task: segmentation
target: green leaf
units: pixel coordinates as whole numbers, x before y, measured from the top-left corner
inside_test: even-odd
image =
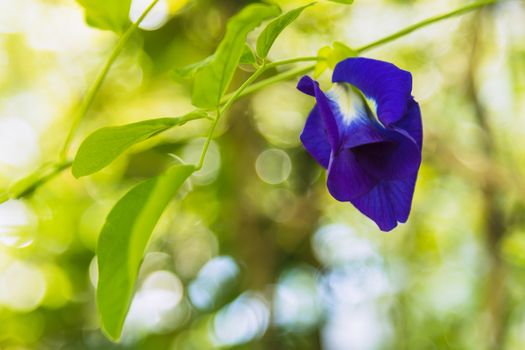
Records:
[[[353,3],[355,1],[353,0],[329,0],[329,1],[343,4],[347,4],[348,5]]]
[[[206,117],[206,113],[202,111],[196,111],[181,117],[175,118],[163,118],[147,120],[122,126],[110,127],[105,127],[94,132],[83,141],[75,157],[72,167],[72,173],[76,178],[92,174],[102,169],[108,165],[128,148],[137,143],[145,140],[157,134],[175,126],[180,125],[190,120],[199,119]]]
[[[153,230],[166,206],[189,176],[195,171],[195,167],[190,165],[175,165],[162,175],[145,181],[134,187],[116,203],[107,218],[99,238],[97,250],[99,273],[96,299],[102,327],[106,334],[113,340],[118,340],[131,302],[136,280],[140,265]]]
[[[131,0],[76,0],[85,10],[85,18],[88,25],[101,29],[107,30],[111,30],[118,33],[123,32],[130,23],[129,16]]]
[[[280,13],[279,7],[260,4],[253,4],[247,6],[229,20],[227,26],[226,33],[209,63],[197,71],[193,88],[192,101],[195,106],[203,108],[212,108],[218,106],[222,97],[229,85],[243,53],[247,35],[263,21],[276,16]]]
[[[211,55],[204,59],[195,63],[182,67],[178,67],[173,70],[173,77],[178,80],[185,79],[190,79],[194,78],[197,72],[204,67],[210,63],[213,59],[213,55]]]
[[[262,58],[266,58],[267,55],[273,44],[277,38],[283,30],[297,19],[303,10],[315,4],[316,3],[310,3],[308,5],[294,9],[280,16],[268,24],[264,30],[262,31],[257,40],[256,49],[257,55]]]
[[[252,65],[256,64],[257,61],[254,53],[252,49],[249,45],[245,44],[241,58],[239,63],[242,64],[248,65]]]

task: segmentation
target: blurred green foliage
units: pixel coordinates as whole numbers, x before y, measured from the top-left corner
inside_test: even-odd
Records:
[[[516,0],[434,25],[368,52],[367,56],[387,60],[413,73],[415,97],[421,102],[425,131],[424,159],[409,223],[386,235],[348,204],[335,202],[325,190],[324,173],[301,147],[298,136],[313,102],[295,91],[295,81],[278,83],[238,101],[220,123],[203,169],[187,182],[161,218],[144,259],[121,345],[111,344],[101,333],[94,300],[97,275],[95,248],[103,223],[114,203],[139,181],[158,175],[179,158],[197,163],[210,121],[195,120],[136,145],[99,173],[77,180],[66,170],[23,200],[11,200],[0,205],[0,350],[40,349],[302,349],[522,349],[525,345],[525,182],[525,16],[524,3]],[[73,1],[25,0],[0,0],[0,187],[5,188],[43,165],[54,161],[69,128],[72,115],[117,39],[116,34],[87,27],[82,8]],[[209,57],[226,31],[226,21],[251,1],[172,0],[144,22],[110,72],[73,145],[74,150],[95,129],[191,112],[191,84],[183,79],[173,80],[173,70]],[[314,54],[335,40],[358,48],[416,21],[455,8],[465,2],[362,0],[346,6],[325,1],[307,9],[277,40],[268,57],[273,61]],[[307,0],[277,0],[284,11],[309,4]],[[240,69],[233,75],[233,87],[238,87],[251,73]],[[136,19],[144,7],[133,0],[130,17]],[[331,72],[325,71],[319,79],[328,86]],[[253,48],[260,28],[247,37]],[[265,73],[264,78],[279,73],[277,68]]]

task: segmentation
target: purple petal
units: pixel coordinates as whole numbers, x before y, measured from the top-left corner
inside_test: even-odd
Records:
[[[353,148],[369,144],[379,143],[383,142],[388,141],[384,134],[381,130],[370,123],[365,123],[361,121],[357,121],[351,124],[350,124],[345,127],[344,132],[343,148]]]
[[[303,76],[297,86],[298,89],[308,95],[315,96],[317,102],[316,106],[321,117],[327,137],[332,149],[335,150],[339,147],[340,137],[338,126],[330,106],[330,101],[324,93],[319,87],[318,83],[309,77],[307,76]]]
[[[348,149],[344,149],[336,155],[332,155],[328,169],[328,173],[327,186],[331,195],[336,199],[340,201],[349,201],[363,195],[372,190],[373,186],[377,184],[377,180],[368,174],[364,168],[359,164],[353,152]]]
[[[331,148],[321,115],[319,114],[319,110],[316,105],[308,117],[303,130],[300,136],[300,138],[305,148],[315,160],[325,168],[328,168],[330,158]]]
[[[362,168],[371,176],[379,180],[397,180],[405,178],[410,175],[417,172],[421,163],[421,152],[418,146],[412,138],[394,130],[384,130],[384,142],[368,144],[352,148],[355,158]]]
[[[356,87],[363,92],[365,96],[375,101],[377,105],[377,115],[379,119],[384,125],[389,126],[399,120],[406,114],[408,101],[411,97],[412,83],[412,78],[410,73],[400,69],[391,63],[360,57],[346,59],[338,63],[334,70],[332,82],[346,82]]]
[[[305,94],[315,97],[316,93],[315,89],[315,85],[318,83],[308,76],[303,76],[299,81],[297,85],[297,89]]]
[[[401,119],[392,125],[397,129],[401,129],[408,133],[412,139],[416,142],[420,150],[422,149],[423,130],[422,127],[421,113],[420,108],[417,102],[411,97],[408,103],[407,114]]]
[[[371,191],[360,197],[351,200],[352,204],[365,215],[374,221],[382,231],[389,231],[396,227],[398,222],[403,223],[407,221],[410,212],[417,174],[415,174],[402,180],[387,181],[383,181],[377,184]]]

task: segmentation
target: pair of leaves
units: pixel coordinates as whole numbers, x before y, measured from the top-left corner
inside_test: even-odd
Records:
[[[120,337],[122,329],[132,298],[135,284],[140,265],[153,230],[166,206],[189,176],[195,171],[195,167],[191,165],[175,165],[160,176],[145,181],[137,185],[118,201],[109,214],[99,238],[97,250],[99,273],[97,293],[97,304],[101,320],[102,328],[111,339],[116,340]]]
[[[99,279],[97,291],[97,301],[102,327],[109,338],[115,340],[119,338],[130,305],[139,268],[148,242],[155,226],[165,208],[184,182],[195,170],[194,165],[175,165],[161,175],[138,184],[116,203],[108,216],[99,238],[97,252],[99,267]],[[203,118],[208,115],[200,110],[177,118],[163,118],[148,120],[117,127],[109,127],[98,130],[86,138],[80,147],[73,163],[73,174],[78,177],[91,174],[103,168],[128,148],[174,126],[180,125],[190,120]]]
[[[123,32],[130,23],[129,15],[131,4],[131,0],[76,0],[85,10],[85,14],[86,22],[91,26],[105,30],[111,30],[117,33]]]
[[[195,78],[192,97],[192,101],[195,106],[203,108],[212,108],[218,106],[233,77],[235,70],[239,64],[255,64],[257,60],[251,49],[246,43],[246,38],[248,34],[265,20],[275,17],[280,14],[280,10],[274,6],[255,4],[246,7],[229,20],[225,36],[219,45],[215,53],[204,60],[183,68],[175,69],[176,78]],[[257,39],[256,48],[257,56],[262,59],[266,58],[275,41],[284,29],[296,20],[305,9],[316,3],[313,3],[294,9],[276,18],[268,24]],[[336,2],[348,4],[353,1],[344,1],[330,0]]]
[[[97,303],[103,330],[110,339],[118,340],[130,305],[139,268],[148,242],[155,226],[165,208],[184,182],[195,170],[194,165],[175,165],[161,175],[138,184],[116,203],[108,216],[99,238],[97,252],[99,267],[99,279],[97,291]],[[81,145],[73,163],[73,174],[78,177],[88,175],[102,169],[128,148],[163,131],[191,120],[204,118],[208,115],[202,111],[196,111],[177,118],[162,118],[143,121],[122,126],[103,128],[88,136]]]
[[[284,29],[294,22],[302,13],[307,8],[316,4],[317,3],[313,2],[304,6],[291,10],[275,19],[266,26],[257,39],[256,48],[257,55],[261,58],[266,58],[275,41]],[[343,4],[352,4],[354,0],[331,0],[329,1]]]
[[[192,101],[195,106],[203,108],[212,108],[218,106],[223,96],[231,81],[245,49],[245,44],[247,35],[264,21],[280,14],[279,7],[260,4],[253,4],[247,6],[229,20],[224,38],[219,45],[216,51],[209,61],[198,69],[195,75],[195,81],[192,96]]]
[[[201,61],[186,67],[175,69],[175,78],[195,78],[192,97],[192,101],[195,106],[203,108],[212,108],[218,106],[233,77],[235,70],[239,64],[255,64],[257,60],[252,50],[246,43],[246,36],[263,21],[279,15],[280,11],[277,7],[260,4],[254,4],[246,7],[229,20],[225,36],[214,54]],[[313,3],[288,12],[272,21],[263,31],[257,42],[257,55],[264,59],[267,55],[271,47],[281,32],[299,16],[303,10],[312,5]]]
[[[108,165],[121,154],[130,147],[136,143],[141,142],[175,126],[181,125],[191,120],[204,118],[208,115],[202,111],[195,111],[181,117],[175,118],[162,118],[147,120],[121,126],[103,128],[94,132],[85,139],[79,148],[72,165],[72,169],[73,175],[77,178],[95,173]]]

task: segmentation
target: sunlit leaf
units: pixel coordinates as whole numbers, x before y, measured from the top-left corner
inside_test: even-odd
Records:
[[[147,245],[153,230],[166,206],[185,181],[195,170],[194,166],[188,165],[175,165],[162,175],[143,182],[137,185],[118,201],[109,214],[99,238],[97,250],[99,273],[96,299],[102,327],[106,334],[113,340],[118,340],[130,305],[139,268]]]
[[[196,73],[192,97],[192,101],[195,106],[203,108],[217,107],[225,91],[229,85],[243,53],[247,35],[265,20],[279,15],[280,11],[277,7],[260,4],[254,4],[246,7],[230,19],[228,23],[225,36],[219,45],[211,61]]]
[[[111,30],[118,33],[123,31],[129,24],[129,15],[131,3],[131,0],[76,0],[80,5],[84,7],[86,21],[89,25],[100,29]]]
[[[297,8],[286,13],[280,16],[268,24],[259,36],[257,40],[256,49],[257,55],[262,58],[266,57],[273,44],[282,31],[288,26],[296,20],[306,7],[313,6],[314,2],[305,6]]]
[[[147,120],[121,126],[103,128],[94,132],[85,139],[81,145],[77,153],[72,166],[72,173],[77,178],[95,173],[108,165],[128,148],[137,143],[145,140],[163,131],[191,120],[204,118],[207,114],[201,111],[197,111],[178,118],[163,118]]]

